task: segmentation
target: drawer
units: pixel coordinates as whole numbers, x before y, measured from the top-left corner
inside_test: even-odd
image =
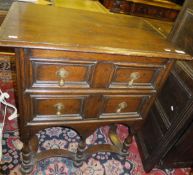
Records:
[[[101,112],[100,118],[110,119],[112,118],[116,119],[125,118],[136,118],[140,119],[143,112],[146,106],[149,99],[150,99],[151,95],[104,95],[103,102],[103,108]]]
[[[84,101],[87,96],[71,95],[31,95],[31,111],[32,121],[47,121],[60,120],[64,121],[81,120],[83,119],[82,114],[83,107],[84,103]]]
[[[141,88],[154,89],[158,80],[159,76],[160,76],[163,69],[164,68],[160,65],[147,65],[149,64],[144,65],[139,63],[137,64],[133,63],[127,65],[115,64],[115,68],[110,85],[110,88]]]
[[[30,70],[25,81],[28,81],[28,87],[57,88],[113,88],[120,88],[129,89],[133,88],[140,89],[155,89],[157,85],[160,81],[165,70],[167,64],[167,60],[159,60],[154,58],[138,57],[129,57],[114,55],[107,55],[95,54],[91,55],[83,53],[79,53],[55,51],[49,51],[32,50],[29,54],[30,66]]]
[[[94,63],[93,62],[81,61],[67,61],[63,59],[57,60],[53,60],[49,59],[49,60],[44,59],[40,59],[36,60],[35,58],[31,58],[30,64],[31,63],[32,78],[30,81],[30,86],[33,87],[45,87],[66,88],[70,87],[75,88],[86,88],[90,87],[90,79],[92,76]]]

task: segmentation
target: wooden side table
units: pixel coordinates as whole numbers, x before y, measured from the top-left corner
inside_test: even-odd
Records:
[[[122,158],[128,155],[128,147],[131,141],[131,136],[130,134],[122,144],[118,139],[114,139],[115,123],[121,123],[130,127],[133,133],[138,132],[145,121],[146,121],[148,112],[157,95],[164,83],[176,59],[189,60],[190,56],[174,47],[150,25],[141,19],[117,15],[111,15],[71,9],[22,3],[16,3],[13,4],[0,30],[0,46],[7,46],[15,48],[16,57],[19,121],[20,136],[24,146],[22,150],[22,154],[23,160],[21,168],[22,172],[26,173],[30,173],[33,168],[34,162],[52,156],[65,156],[74,160],[76,166],[81,165],[86,158],[91,154],[101,151],[109,151],[118,153]],[[41,153],[37,153],[38,142],[36,134],[40,130],[55,126],[60,126],[72,128],[79,133],[81,140],[75,153],[63,150],[49,150]],[[85,138],[92,134],[99,126],[112,125],[109,135],[114,145],[97,145],[85,150]]]

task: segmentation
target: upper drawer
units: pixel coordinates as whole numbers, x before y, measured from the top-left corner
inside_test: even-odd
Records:
[[[58,60],[59,61],[49,59],[49,60],[41,58],[36,59],[31,57],[30,62],[30,66],[32,73],[32,77],[30,81],[30,86],[33,87],[50,87],[65,88],[69,87],[76,88],[85,88],[90,87],[90,78],[92,77],[93,71],[94,62],[84,61],[71,61],[66,59],[62,59]]]
[[[161,76],[164,69],[164,65],[138,63],[129,63],[125,64],[115,63],[115,68],[109,88],[141,88],[152,89],[156,88],[157,83],[159,80],[159,76]]]
[[[28,64],[30,72],[28,73],[26,81],[28,81],[28,87],[43,87],[47,88],[51,87],[58,88],[104,88],[104,89],[108,88],[141,89],[155,89],[159,83],[167,67],[168,60],[161,60],[158,58],[142,58],[130,56],[110,55],[77,53],[71,52],[48,51],[44,50],[41,51],[31,50],[27,56],[30,63]]]

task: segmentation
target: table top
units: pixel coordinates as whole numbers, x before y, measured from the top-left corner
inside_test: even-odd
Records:
[[[115,54],[158,57],[163,58],[190,59],[192,58],[190,56],[180,52],[173,46],[156,30],[144,20],[130,16],[122,16],[114,14],[104,14],[66,8],[61,8],[24,3],[14,2],[7,16],[0,29],[0,46],[19,47],[24,47],[50,49],[66,50],[91,52]]]
[[[164,37],[167,39],[168,36],[174,24],[173,22],[165,21],[158,20],[156,19],[144,18],[142,19],[148,23]]]

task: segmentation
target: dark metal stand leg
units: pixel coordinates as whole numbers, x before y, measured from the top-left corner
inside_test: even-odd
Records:
[[[33,158],[32,154],[33,155],[31,151],[30,147],[28,143],[24,143],[22,151],[22,159],[21,170],[22,174],[30,174],[28,173],[32,172],[33,168]]]
[[[75,167],[79,167],[82,166],[84,159],[85,161],[84,154],[85,148],[86,146],[85,141],[81,140],[78,146],[76,155],[75,159],[74,164]]]

